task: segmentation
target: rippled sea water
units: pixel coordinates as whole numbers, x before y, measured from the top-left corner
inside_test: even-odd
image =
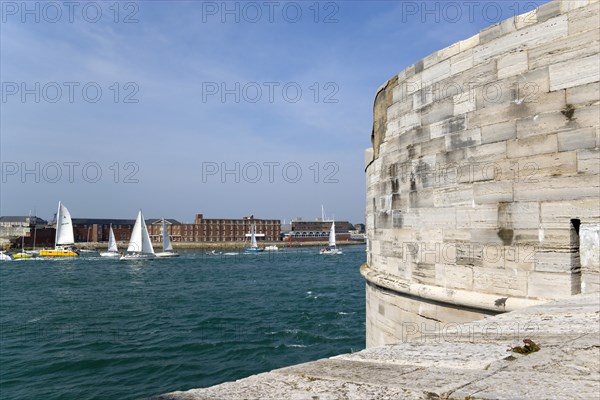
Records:
[[[318,255],[318,248],[287,249],[274,253],[210,256],[200,251],[182,252],[180,258],[130,262],[91,257],[58,260],[24,260],[0,263],[0,399],[138,399],[171,391],[209,386],[281,367],[364,349],[364,283],[357,269],[365,260],[365,245],[343,247],[344,254],[337,256]]]

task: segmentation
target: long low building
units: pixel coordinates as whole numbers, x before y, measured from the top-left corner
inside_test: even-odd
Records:
[[[332,221],[322,220],[312,220],[306,221],[298,219],[299,220],[292,220],[290,232],[286,232],[283,236],[283,240],[292,242],[295,241],[327,241],[330,233]],[[342,241],[350,240],[351,235],[350,231],[354,230],[353,225],[347,221],[335,221],[336,239]]]
[[[253,215],[239,219],[205,219],[202,214],[196,214],[194,223],[190,224],[171,222],[174,220],[166,220],[169,234],[174,242],[231,242],[249,240],[250,225],[255,224],[256,239],[259,241],[280,241],[281,225],[280,220],[272,219],[256,219]],[[162,220],[152,220],[147,222],[149,232],[152,240],[157,242],[161,242],[161,232]]]
[[[279,220],[271,219],[257,219],[252,216],[235,219],[205,219],[202,214],[197,214],[193,223],[183,223],[174,219],[164,219],[170,237],[173,242],[227,242],[248,240],[251,224],[255,225],[257,240],[272,241],[280,240],[281,224]],[[110,226],[112,225],[117,241],[126,241],[130,238],[135,220],[113,219],[93,219],[73,218],[75,241],[80,242],[103,242],[108,240]],[[162,242],[162,225],[163,219],[145,219],[152,242]]]

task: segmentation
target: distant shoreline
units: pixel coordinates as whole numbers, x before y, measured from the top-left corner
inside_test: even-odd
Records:
[[[242,249],[248,247],[248,242],[172,242],[173,249]],[[263,247],[271,245],[276,245],[279,249],[288,248],[311,247],[321,246],[320,247],[327,246],[327,242],[310,241],[302,242],[292,242],[291,247],[289,242],[276,241],[278,242],[259,242],[259,247]],[[107,243],[99,242],[97,243],[76,243],[76,248],[87,249],[103,249],[107,248]],[[364,242],[356,241],[342,241],[335,243],[339,246],[343,246],[359,244],[364,244]],[[126,248],[129,242],[118,242],[119,248]],[[160,243],[153,243],[154,249],[159,248],[163,245]]]
[[[237,249],[242,249],[248,247],[248,242],[171,242],[174,249]],[[279,249],[290,248],[315,247],[326,247],[328,242],[318,241],[292,242],[291,247],[289,242],[278,241],[276,242],[259,242],[259,247],[263,247],[272,245],[276,245]],[[77,248],[81,249],[102,250],[107,249],[108,242],[82,242],[74,244]],[[339,246],[344,246],[360,244],[365,244],[365,242],[357,241],[339,241],[335,244]],[[120,249],[126,249],[128,245],[128,241],[119,241],[118,245]],[[7,246],[2,250],[13,251],[20,250],[20,248],[10,248]],[[161,243],[153,243],[154,249],[160,249],[162,245]],[[49,248],[53,248],[53,246],[36,246],[36,249]],[[32,250],[32,246],[25,246],[25,250]]]

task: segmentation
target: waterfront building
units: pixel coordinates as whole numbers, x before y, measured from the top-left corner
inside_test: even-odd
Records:
[[[320,241],[327,242],[331,227],[332,221],[318,219],[314,220],[305,221],[301,219],[293,219],[291,225],[291,230],[283,235],[283,241]],[[346,221],[335,221],[336,238],[340,241],[350,240],[350,231],[354,229],[353,225]]]
[[[183,223],[174,219],[165,219],[169,235],[173,242],[231,242],[248,240],[250,225],[255,223],[257,240],[268,241],[280,241],[281,224],[279,220],[271,219],[257,219],[252,216],[235,219],[205,219],[202,214],[197,214],[193,223]],[[73,218],[75,242],[104,242],[108,240],[111,223],[117,241],[125,241],[129,240],[135,221],[131,219],[109,219]],[[163,219],[145,219],[151,239],[154,242],[161,242],[161,229]]]
[[[210,219],[204,218],[203,214],[196,214],[194,223],[173,223],[167,220],[167,228],[170,236],[173,242],[241,242],[249,239],[250,226],[254,223],[256,231],[256,239],[259,241],[276,241],[280,240],[281,225],[281,220],[271,219],[256,219],[253,215],[239,219]],[[159,220],[152,220],[147,224],[152,241],[161,241],[161,229],[162,219]]]
[[[25,236],[25,245],[32,241],[32,233],[35,227],[45,226],[48,222],[36,216],[0,216],[0,243],[4,246],[9,246],[11,242],[15,244],[21,245],[21,238]]]
[[[108,241],[111,223],[116,241],[129,241],[135,220],[131,219],[110,219],[88,218],[72,218],[75,242],[103,242]]]

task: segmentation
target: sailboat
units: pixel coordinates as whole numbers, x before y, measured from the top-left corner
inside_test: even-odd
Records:
[[[155,255],[145,221],[141,209],[138,213],[132,232],[128,248],[126,254],[119,259],[121,260],[134,260],[155,258]]]
[[[73,226],[70,213],[66,207],[59,201],[58,205],[58,209],[56,217],[56,225],[55,246],[55,250],[40,250],[39,255],[47,257],[73,257],[78,256],[78,253],[74,251],[74,239]]]
[[[161,229],[163,246],[163,252],[155,253],[156,257],[178,257],[179,254],[173,251],[173,248],[169,236],[167,228],[166,222],[163,218]]]
[[[107,252],[100,252],[100,256],[105,257],[117,257],[119,256],[117,243],[114,234],[112,227],[112,224],[110,224],[109,233],[108,249]]]
[[[342,254],[341,250],[337,248],[336,243],[335,222],[333,221],[332,223],[330,232],[329,237],[329,242],[327,247],[320,250],[320,254]]]
[[[251,225],[250,236],[251,234],[250,248],[248,248],[244,249],[244,253],[256,253],[261,252],[264,250],[260,248],[259,248],[257,244],[255,233],[255,225],[253,224]]]

